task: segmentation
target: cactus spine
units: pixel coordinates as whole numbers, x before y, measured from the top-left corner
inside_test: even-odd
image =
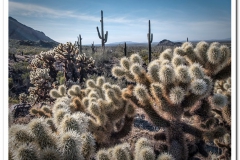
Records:
[[[81,35],[79,35],[78,40],[76,43],[76,45],[77,45],[79,50],[79,54],[83,53],[82,52],[82,40]]]
[[[153,40],[153,34],[151,32],[151,28],[150,19],[149,22],[149,28],[148,29],[149,33],[147,35],[148,40],[149,52],[149,64],[151,61],[151,44]]]
[[[105,44],[107,41],[108,35],[108,31],[106,31],[105,37],[104,34],[103,19],[103,12],[101,9],[101,21],[100,19],[101,25],[101,35],[97,26],[98,37],[99,35],[99,37],[102,41],[102,46],[104,52],[105,50]]]

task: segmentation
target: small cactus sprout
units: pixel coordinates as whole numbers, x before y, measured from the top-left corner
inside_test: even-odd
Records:
[[[180,87],[177,86],[177,87],[171,89],[170,92],[170,96],[169,94],[170,99],[173,104],[180,104],[183,100],[185,95],[185,91]]]
[[[100,109],[97,103],[92,103],[89,108],[89,112],[93,115],[97,117],[99,117],[101,113]]]
[[[66,86],[64,85],[60,85],[58,89],[59,92],[61,96],[64,96],[66,93]]]
[[[194,63],[194,65],[193,63],[189,69],[190,69],[190,76],[195,79],[203,79],[204,75],[202,67],[197,63]]]
[[[187,54],[192,54],[193,52],[193,46],[190,42],[186,42],[182,44],[182,47]]]
[[[215,64],[217,64],[221,61],[222,55],[218,46],[219,45],[217,45],[214,43],[212,43],[209,48],[207,52],[208,59],[210,63]]]
[[[172,156],[171,154],[166,153],[162,153],[158,156],[157,160],[175,160]]]
[[[206,92],[207,88],[207,85],[205,81],[201,79],[195,79],[195,80],[191,82],[191,88],[193,93],[197,95],[202,95]]]
[[[146,87],[144,85],[138,84],[134,89],[134,91],[133,92],[137,99],[141,101],[144,101],[148,99],[148,95]]]
[[[121,67],[117,66],[113,68],[112,71],[112,75],[118,78],[122,78],[125,74],[125,72]]]
[[[130,57],[130,62],[134,63],[138,63],[140,65],[144,64],[143,63],[141,56],[138,54],[132,54]]]
[[[177,80],[179,80],[181,82],[185,83],[189,83],[191,80],[190,73],[189,75],[188,67],[183,65],[181,65],[177,67],[176,70],[176,74],[175,72]]]
[[[184,64],[184,61],[182,57],[176,54],[175,54],[172,60],[172,64],[175,68],[179,66]]]
[[[162,53],[161,54],[159,57],[159,58],[161,61],[166,60],[171,60],[173,55],[172,50],[173,49],[167,49]]]
[[[196,54],[201,61],[201,64],[206,62],[207,58],[207,53],[206,55],[209,45],[209,44],[203,41],[199,42],[196,46],[195,50]]]
[[[96,86],[95,82],[91,79],[87,80],[87,81],[86,85],[87,83],[87,87],[92,88],[96,88]]]
[[[148,66],[148,75],[152,82],[158,82],[159,80],[159,73],[158,75],[159,69],[160,67],[158,63],[154,61],[152,61]]]
[[[130,69],[130,62],[128,58],[124,57],[120,60],[120,65],[123,69],[128,70]]]
[[[162,83],[167,84],[173,83],[175,79],[175,73],[173,69],[170,65],[165,65],[161,67],[159,74],[160,79]]]
[[[211,97],[210,98],[210,104],[215,107],[223,107],[227,105],[227,97],[221,94],[215,94]]]
[[[79,85],[72,85],[70,89],[68,91],[68,95],[73,96],[71,97],[76,96],[81,96],[81,89]]]
[[[52,89],[49,94],[50,94],[50,98],[51,96],[54,100],[55,99],[62,97],[62,96],[58,91],[57,89]]]
[[[142,74],[143,70],[142,66],[140,64],[136,63],[137,64],[133,64],[130,69],[131,73],[134,75],[138,75]]]
[[[185,54],[184,50],[180,47],[176,47],[174,50],[174,53],[181,56],[184,56]]]
[[[101,86],[99,87],[103,86],[104,82],[105,84],[105,79],[102,75],[101,77],[98,77],[96,81],[97,86]]]

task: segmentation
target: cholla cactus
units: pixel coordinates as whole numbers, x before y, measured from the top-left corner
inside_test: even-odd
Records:
[[[34,105],[36,103],[42,101],[40,100],[51,101],[49,94],[48,94],[51,88],[52,88],[51,84],[52,80],[50,76],[49,75],[49,69],[44,69],[38,68],[30,72],[30,81],[33,85],[34,83],[34,87],[30,87],[28,91],[29,91],[30,97],[29,95],[29,99],[34,99],[33,104]]]
[[[33,59],[28,67],[32,70],[30,73],[30,81],[34,86],[29,90],[32,101],[34,98],[34,104],[43,100],[52,102],[52,100],[49,96],[49,92],[52,87],[53,89],[53,85],[57,79],[57,75],[59,71],[63,71],[66,82],[64,83],[69,83],[68,86],[73,84],[82,82],[85,77],[86,79],[87,73],[94,71],[94,61],[92,57],[88,57],[84,54],[79,55],[78,49],[72,43],[60,44],[52,50],[46,52],[42,52]]]
[[[227,158],[231,157],[231,77],[228,78],[223,80],[219,80],[215,82],[214,90],[214,94],[215,92],[218,96],[220,94],[225,96],[228,102],[226,105],[226,103],[223,105],[214,107],[213,112],[216,120],[216,125],[220,126],[220,125],[224,126],[227,130],[227,132],[224,136],[223,138],[215,139],[214,142],[222,151],[222,154],[217,158],[224,159],[229,159]]]
[[[120,144],[108,149],[102,149],[97,152],[96,156],[96,160],[108,160],[112,159],[117,160],[132,160],[132,159],[136,160],[174,160],[174,157],[173,159],[172,155],[165,153],[161,153],[159,154],[157,159],[156,158],[153,148],[152,144],[150,144],[149,140],[145,138],[140,138],[136,143],[134,147],[134,151],[132,154],[130,145],[127,143]]]
[[[52,117],[48,118],[42,117],[33,119],[29,124],[25,125],[12,125],[9,130],[10,135],[9,144],[9,155],[13,160],[17,160],[22,159],[22,160],[29,159],[43,160],[47,159],[58,160],[72,160],[79,159],[90,160],[94,156],[95,150],[95,141],[92,135],[88,130],[88,122],[90,117],[83,113],[79,112],[71,113],[69,106],[70,104],[70,99],[66,97],[62,97],[57,100],[53,107],[52,112]],[[50,108],[44,105],[41,109],[48,113],[50,112]],[[60,115],[60,112],[64,110],[64,114]]]
[[[123,91],[122,97],[126,100],[130,101],[133,106],[137,106],[145,111],[151,121],[158,127],[166,128],[166,141],[168,145],[168,152],[176,159],[187,159],[194,155],[189,153],[186,141],[186,134],[190,134],[194,137],[197,144],[199,140],[203,139],[211,141],[214,139],[222,137],[226,133],[226,129],[223,127],[217,127],[211,110],[217,107],[224,107],[228,102],[225,96],[213,93],[213,85],[215,81],[229,76],[231,72],[231,57],[229,48],[226,46],[221,46],[217,43],[214,43],[209,46],[206,42],[199,42],[195,49],[191,43],[187,42],[173,51],[170,49],[165,50],[160,56],[159,58],[151,62],[148,66],[147,71],[142,67],[142,60],[140,59],[138,54],[134,54],[129,58],[123,58],[120,62],[120,66],[117,66],[112,69],[112,74],[119,79],[124,77],[127,81],[136,83],[136,85],[125,89]],[[186,118],[193,118],[197,116],[201,123],[192,120],[191,123],[185,121]],[[207,155],[202,152],[201,154],[206,157]],[[198,144],[198,148],[204,148]],[[204,123],[207,127],[202,127]]]
[[[67,95],[71,97],[71,101],[69,106],[72,113],[79,111],[83,112],[90,115],[89,125],[89,129],[93,134],[96,141],[99,145],[109,145],[114,144],[116,140],[127,135],[131,129],[133,119],[135,111],[132,103],[127,100],[121,99],[122,92],[121,88],[116,85],[112,85],[106,82],[104,77],[98,77],[96,81],[89,79],[86,83],[87,89],[81,89],[79,85],[74,85],[67,91]],[[59,90],[54,89],[49,93],[52,97],[61,99],[62,95],[59,94]],[[63,109],[58,111],[56,115],[60,115],[56,117],[57,120],[65,115],[64,107],[61,108]],[[59,106],[65,106],[59,103],[58,102]],[[56,106],[52,108],[55,110]]]

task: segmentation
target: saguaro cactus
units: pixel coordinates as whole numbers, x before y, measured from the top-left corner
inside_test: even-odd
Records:
[[[95,52],[94,40],[91,47],[92,51],[92,53],[96,53]]]
[[[106,31],[105,37],[104,34],[103,19],[103,12],[101,9],[101,21],[100,19],[101,25],[101,35],[97,26],[98,37],[99,35],[99,37],[102,41],[102,47],[105,52],[105,44],[107,41],[108,35],[108,31]]]
[[[126,43],[125,41],[124,48],[124,55],[127,56],[127,50]]]
[[[149,33],[147,35],[148,40],[149,52],[149,64],[151,61],[151,45],[153,38],[153,33],[152,35],[151,30],[150,19],[149,22]]]
[[[77,45],[79,50],[79,54],[83,53],[82,52],[82,40],[81,35],[79,35],[78,40],[76,43],[76,45]]]

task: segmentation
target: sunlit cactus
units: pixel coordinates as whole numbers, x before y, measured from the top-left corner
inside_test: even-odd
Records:
[[[220,51],[219,46],[213,43],[212,43],[209,48],[207,52],[207,56],[210,63],[215,64],[219,63],[221,61],[222,55]]]
[[[167,65],[163,65],[165,66],[162,66],[159,73],[160,81],[165,84],[170,84],[174,82],[175,80],[175,74],[174,70],[171,66]]]
[[[132,54],[130,57],[130,62],[135,63],[139,63],[141,66],[143,63],[142,59],[139,54]]]
[[[168,152],[176,159],[187,159],[194,156],[198,151],[193,154],[187,149],[187,144],[184,140],[187,134],[189,134],[195,138],[194,142],[202,150],[204,142],[201,145],[196,143],[204,137],[205,141],[211,141],[215,138],[220,138],[227,132],[225,127],[220,128],[216,128],[216,124],[221,122],[216,119],[218,115],[212,114],[214,110],[222,116],[221,111],[217,111],[215,107],[222,107],[230,102],[224,96],[213,93],[213,85],[216,80],[220,80],[230,75],[231,71],[230,67],[231,61],[230,51],[228,47],[222,46],[218,43],[214,43],[209,47],[208,43],[204,42],[197,43],[196,49],[190,42],[186,42],[180,47],[175,48],[173,52],[171,49],[166,50],[160,54],[159,58],[155,60],[148,65],[146,71],[141,64],[141,60],[132,60],[136,53],[130,57],[130,67],[125,67],[121,64],[112,68],[113,76],[120,79],[124,78],[128,81],[129,70],[133,78],[129,82],[137,83],[130,88],[123,89],[123,97],[131,101],[131,103],[144,110],[151,122],[158,127],[162,127],[166,128],[166,141],[168,144]],[[212,47],[219,51],[219,59],[215,55],[209,56]],[[199,151],[202,156],[207,157],[206,151]],[[122,71],[121,75],[116,75],[116,70],[120,70]],[[223,64],[221,56],[227,57]],[[189,123],[187,120],[188,118],[194,118]],[[211,132],[207,132],[206,127],[212,130]],[[229,88],[229,85],[225,83],[225,88]],[[126,57],[121,61],[127,61]],[[196,119],[200,121],[198,125]]]
[[[170,96],[169,96],[171,100],[172,103],[175,104],[180,104],[183,100],[185,96],[185,92],[184,94],[185,91],[180,87],[174,87],[176,88],[172,88],[170,91]]]

